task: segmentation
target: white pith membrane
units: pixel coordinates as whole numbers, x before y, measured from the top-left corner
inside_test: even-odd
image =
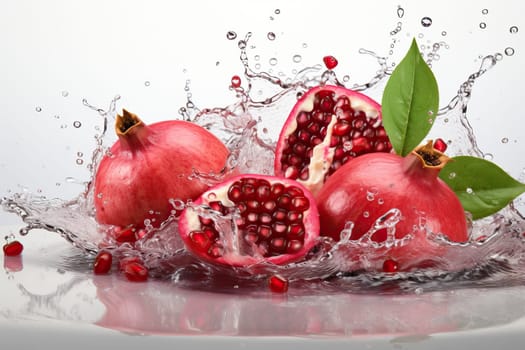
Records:
[[[315,245],[316,241],[310,237],[317,235],[319,230],[317,218],[310,222],[310,215],[317,215],[317,210],[313,201],[304,188],[297,184],[289,184],[290,179],[282,182],[265,179],[270,185],[281,184],[285,187],[284,193],[292,187],[300,188],[308,202],[309,208],[301,212],[302,216],[301,224],[304,228],[304,233],[296,240],[301,241],[300,249],[293,253],[285,252],[272,255],[268,255],[268,251],[271,247],[261,247],[260,242],[248,239],[250,232],[244,228],[240,228],[236,225],[242,217],[236,203],[228,198],[228,193],[233,185],[242,181],[238,178],[230,181],[226,184],[208,190],[198,199],[193,203],[186,205],[186,210],[181,216],[179,225],[185,227],[184,231],[188,233],[186,240],[191,250],[217,262],[235,266],[248,266],[265,261],[278,264],[296,261],[304,256]],[[202,224],[201,219],[210,219],[215,230],[218,236],[217,243],[213,243],[207,252],[200,250],[199,248],[191,245],[195,243],[193,234],[202,232],[207,226]],[[224,207],[229,208],[227,214],[211,209],[211,203],[221,201]],[[210,253],[211,249],[220,245],[220,256],[214,257]],[[274,211],[269,211],[270,214],[283,209],[277,205]],[[292,241],[286,232],[284,238]],[[260,221],[251,226],[260,225]],[[245,222],[246,228],[251,224]],[[296,255],[301,250],[303,254]],[[294,210],[289,208],[290,212]]]
[[[287,168],[283,172],[283,176],[287,178],[296,180],[306,187],[314,194],[318,192],[324,183],[334,159],[334,155],[337,147],[342,145],[330,146],[333,134],[333,128],[336,123],[341,120],[336,114],[332,114],[331,119],[327,127],[326,136],[322,137],[322,142],[313,147],[309,163],[306,168],[308,173],[308,177],[304,178],[300,175],[304,172],[304,168],[298,169],[299,173],[297,175],[297,168],[286,164]],[[355,111],[361,111],[365,113],[367,124],[373,128],[374,130],[381,125],[380,112],[369,103],[371,102],[359,97],[358,93],[346,94],[341,94],[331,89],[325,89],[334,93],[333,99],[337,104],[337,99],[341,97],[345,97],[349,100],[351,108]],[[320,89],[315,92],[309,93],[307,97],[302,101],[301,106],[293,116],[289,126],[281,137],[283,137],[287,140],[296,130],[298,126],[297,118],[301,112],[305,112],[309,113],[313,111],[315,98],[319,91],[324,91],[324,89]],[[352,152],[352,142],[351,141],[344,144],[345,151]],[[280,166],[283,168],[282,157],[279,161],[281,162]]]

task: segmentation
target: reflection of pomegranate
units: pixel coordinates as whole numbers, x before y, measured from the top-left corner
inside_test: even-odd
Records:
[[[340,87],[327,85],[316,87],[306,92],[298,101],[291,112],[282,130],[276,147],[275,170],[276,175],[298,180],[315,194],[319,191],[326,178],[349,160],[366,153],[375,152],[389,152],[392,148],[381,122],[381,109],[380,105],[368,97],[360,93]]]
[[[433,148],[430,141],[427,145],[420,147],[404,158],[394,154],[382,153],[363,155],[346,164],[337,172],[328,179],[318,196],[318,204],[321,220],[321,233],[338,240],[346,223],[350,221],[354,224],[350,239],[357,240],[369,235],[369,242],[383,243],[387,250],[384,254],[398,262],[400,271],[413,261],[433,257],[431,251],[436,245],[427,239],[427,231],[444,234],[449,239],[456,242],[465,242],[468,238],[466,217],[462,205],[454,193],[437,175],[449,158]],[[393,217],[383,215],[393,209],[399,210],[401,215],[400,220],[392,227],[384,226],[381,218],[387,220]]]
[[[210,189],[195,201],[196,205],[209,207],[219,216],[231,215],[231,219],[221,224],[220,216],[215,219],[198,211],[195,207],[186,208],[181,215],[179,223],[179,230],[182,238],[188,249],[202,259],[226,265],[240,266],[253,264],[264,260],[276,264],[283,264],[302,259],[315,244],[319,228],[318,214],[313,198],[308,190],[295,181],[275,177],[249,174],[235,177]]]
[[[122,115],[117,116],[116,131],[119,138],[102,160],[97,171],[95,181],[95,205],[97,222],[125,227],[131,225],[143,226],[145,219],[150,219],[153,225],[157,226],[170,215],[172,208],[169,202],[169,198],[185,200],[195,198],[207,189],[208,185],[197,179],[191,179],[190,176],[196,172],[205,174],[221,172],[225,166],[229,152],[219,139],[203,128],[193,123],[182,121],[167,121],[146,125],[135,115],[124,110]]]

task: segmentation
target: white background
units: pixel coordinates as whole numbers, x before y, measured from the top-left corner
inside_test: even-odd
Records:
[[[441,91],[441,105],[446,104],[469,74],[478,69],[481,56],[502,52],[507,47],[514,47],[515,55],[506,57],[476,84],[468,114],[482,150],[494,154],[494,160],[518,179],[524,167],[523,107],[525,75],[523,61],[525,50],[523,8],[522,1],[359,1],[216,1],[208,0],[178,1],[129,1],[1,0],[0,5],[0,162],[0,197],[24,190],[54,197],[70,198],[80,192],[83,186],[65,180],[68,176],[84,182],[88,175],[86,168],[101,118],[82,104],[84,98],[97,107],[107,108],[114,95],[123,96],[116,106],[136,112],[147,122],[178,117],[177,110],[186,103],[185,83],[189,80],[193,100],[200,108],[224,106],[236,101],[228,88],[231,75],[243,73],[236,42],[249,31],[253,32],[251,56],[260,55],[261,67],[290,75],[291,69],[319,64],[324,55],[335,55],[341,64],[335,69],[339,77],[349,73],[352,83],[364,83],[374,74],[378,64],[358,53],[359,48],[365,48],[387,56],[392,38],[390,34],[400,20],[403,26],[393,60],[403,55],[413,37],[422,36],[421,43],[445,40],[451,49],[439,51],[441,58],[433,66]],[[11,223],[17,220],[11,215],[0,213],[0,223]],[[429,28],[421,27],[420,20],[427,15],[434,21]],[[226,33],[232,29],[239,35],[235,41],[226,40]],[[401,20],[395,12],[399,4],[406,10]],[[302,55],[302,62],[294,65],[292,58],[296,54]],[[274,56],[279,62],[274,68],[267,63]],[[277,38],[271,42],[265,35],[273,31]],[[83,165],[77,165],[78,152],[82,153]],[[518,26],[516,35],[509,32],[510,26]],[[74,121],[82,122],[80,128],[74,128]],[[485,29],[480,28],[481,21],[487,24]]]

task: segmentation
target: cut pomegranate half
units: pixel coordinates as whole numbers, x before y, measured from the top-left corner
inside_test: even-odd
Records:
[[[281,265],[302,259],[316,243],[319,235],[319,220],[316,205],[310,192],[296,181],[276,177],[250,174],[235,177],[208,190],[195,201],[195,206],[186,208],[182,213],[179,220],[179,232],[187,248],[196,255],[205,260],[225,265],[236,266],[246,266],[261,262],[268,262]],[[198,211],[209,207],[208,213],[216,213],[216,218]],[[219,230],[217,221],[226,221]],[[231,216],[230,222],[224,218]]]
[[[327,177],[348,161],[362,154],[374,152],[391,152],[392,146],[382,125],[381,112],[381,106],[372,99],[365,95],[342,87],[325,85],[313,88],[308,91],[298,100],[290,114],[282,130],[277,144],[274,168],[276,175],[296,180],[304,185],[315,195],[321,188]]]

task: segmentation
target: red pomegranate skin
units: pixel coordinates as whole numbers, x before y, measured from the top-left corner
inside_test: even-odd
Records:
[[[437,175],[444,164],[437,167],[427,166],[417,154],[411,153],[404,158],[391,153],[370,153],[356,158],[344,165],[328,179],[318,195],[317,200],[320,217],[321,235],[330,236],[336,241],[340,241],[340,234],[348,221],[352,221],[354,225],[350,239],[355,240],[360,238],[372,228],[376,220],[393,208],[400,209],[402,217],[396,227],[396,238],[399,239],[412,232],[415,225],[420,225],[423,216],[426,227],[434,233],[442,233],[450,240],[456,242],[464,242],[468,240],[467,222],[463,207],[455,194]],[[385,259],[394,259],[399,265],[400,272],[414,262],[432,258],[433,254],[437,254],[442,246],[430,241],[424,231],[416,230],[414,238],[406,245],[384,248]],[[384,242],[386,238],[386,230],[382,229],[372,236],[373,241]],[[356,254],[361,253],[356,248]]]
[[[187,200],[196,198],[209,187],[205,182],[188,178],[195,171],[206,174],[211,172],[219,174],[225,166],[230,152],[221,141],[207,130],[191,122],[171,120],[147,125],[130,113],[124,110],[124,116],[137,118],[134,125],[123,132],[116,126],[118,139],[101,161],[96,173],[94,187],[96,218],[99,223],[115,225],[123,227],[131,225],[142,227],[146,218],[152,220],[155,227],[168,217],[173,209],[169,203],[169,199]]]

